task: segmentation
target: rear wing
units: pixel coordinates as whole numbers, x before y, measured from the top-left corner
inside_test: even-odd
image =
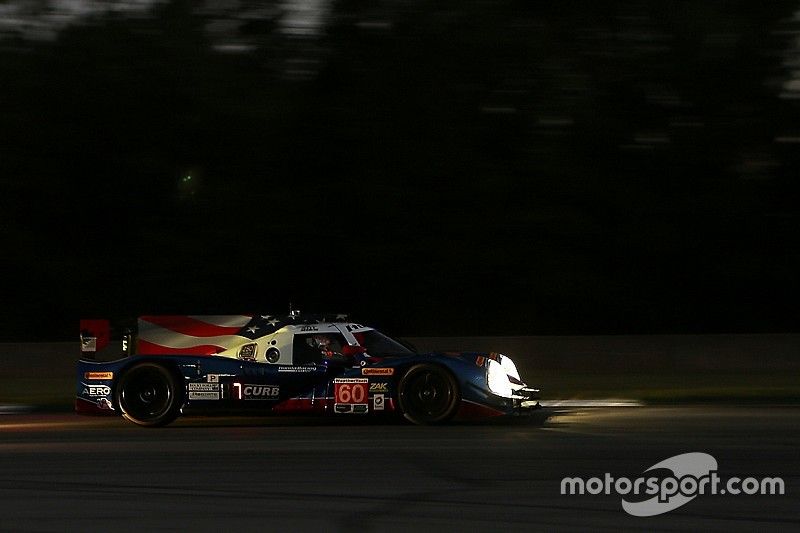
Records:
[[[80,342],[82,359],[93,360],[111,360],[136,354],[149,355],[179,354],[184,355],[213,355],[252,341],[258,332],[266,331],[267,323],[275,329],[282,322],[265,315],[148,315],[117,324],[105,319],[80,319]]]
[[[292,311],[287,318],[279,318],[268,315],[146,315],[126,322],[114,323],[106,319],[81,319],[80,324],[81,358],[91,360],[112,360],[133,355],[164,355],[169,354],[192,355],[215,355],[252,342],[257,338],[276,331],[285,325],[309,324],[348,319],[344,314],[301,317],[299,311]]]

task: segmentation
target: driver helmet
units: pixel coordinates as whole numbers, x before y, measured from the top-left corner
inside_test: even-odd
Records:
[[[313,335],[313,342],[316,347],[323,348],[327,348],[331,344],[331,340],[329,336],[325,335]]]

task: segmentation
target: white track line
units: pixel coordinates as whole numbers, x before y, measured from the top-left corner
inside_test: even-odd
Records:
[[[540,400],[542,407],[567,407],[574,408],[578,407],[582,408],[595,407],[641,407],[645,405],[638,400],[626,399],[559,399],[555,400]]]
[[[7,404],[0,404],[0,415],[21,414],[27,413],[31,412],[35,407],[27,405]]]

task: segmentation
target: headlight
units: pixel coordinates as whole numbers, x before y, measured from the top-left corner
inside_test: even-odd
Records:
[[[500,355],[500,361],[501,365],[507,375],[517,380],[517,381],[521,381],[521,379],[514,363],[509,357]]]
[[[511,398],[513,392],[510,380],[509,382],[507,371],[500,362],[489,359],[487,362],[487,384],[490,391],[495,394],[504,397]]]

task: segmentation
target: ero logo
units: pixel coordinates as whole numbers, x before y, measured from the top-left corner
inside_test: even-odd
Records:
[[[84,383],[84,388],[81,394],[93,397],[103,397],[111,395],[111,387],[104,385],[88,385]]]

